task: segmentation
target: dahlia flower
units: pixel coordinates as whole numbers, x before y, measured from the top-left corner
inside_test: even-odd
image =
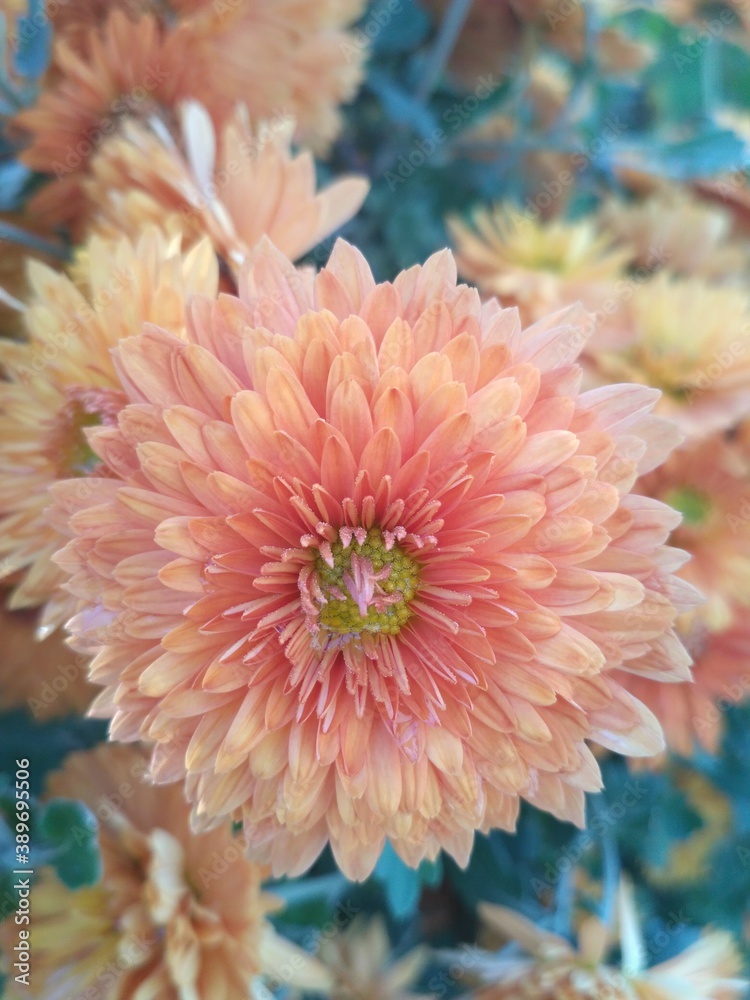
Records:
[[[594,375],[606,382],[627,379],[662,389],[662,411],[676,421],[687,436],[696,438],[730,428],[750,412],[750,297],[744,289],[717,285],[694,278],[678,279],[662,271],[649,281],[628,289],[629,299],[618,313],[617,320],[597,325],[597,332],[587,344],[587,360]]]
[[[579,930],[579,950],[574,949],[566,939],[541,929],[513,910],[484,903],[479,910],[490,927],[521,945],[532,957],[498,957],[486,965],[492,972],[492,982],[476,994],[479,1000],[604,1000],[740,1000],[748,986],[748,981],[738,977],[743,967],[739,952],[728,932],[710,931],[679,955],[648,969],[643,968],[645,953],[632,891],[623,883],[619,895],[621,969],[603,963],[612,944],[610,933],[597,917],[586,917]]]
[[[599,231],[591,218],[573,222],[558,219],[543,221],[502,204],[475,212],[472,225],[449,219],[448,227],[455,245],[459,272],[477,285],[484,294],[498,296],[505,305],[517,305],[525,322],[534,322],[553,310],[580,300],[589,308],[594,308],[604,293],[609,291],[614,280],[622,275],[630,254],[628,248],[613,248],[611,237]]]
[[[162,1000],[247,1000],[252,980],[264,971],[279,968],[284,959],[314,988],[327,985],[329,978],[315,961],[275,933],[265,916],[279,905],[260,890],[265,871],[245,858],[226,827],[196,836],[189,831],[189,811],[179,788],[161,789],[142,783],[146,760],[138,749],[103,745],[94,750],[69,755],[62,769],[47,782],[49,795],[83,801],[97,817],[103,874],[93,887],[71,890],[46,868],[31,889],[30,949],[34,957],[30,988],[8,977],[9,998],[95,997],[99,1000],[139,1000],[148,996]],[[19,936],[11,917],[0,934],[10,949]]]
[[[94,213],[93,229],[112,238],[119,233],[137,234],[146,220],[181,231],[189,242],[208,234],[218,252],[235,269],[264,234],[294,261],[353,217],[363,202],[370,184],[362,177],[341,177],[324,190],[316,192],[315,163],[308,151],[293,156],[291,148],[294,120],[284,118],[252,128],[243,109],[237,109],[218,140],[210,117],[200,104],[188,101],[180,108],[181,138],[179,144],[156,122],[150,124],[133,120],[123,124],[121,134],[109,140],[92,159],[90,177],[83,182],[89,205]]]
[[[393,963],[389,961],[391,948],[387,929],[381,916],[377,916],[367,921],[356,917],[341,933],[322,939],[317,954],[319,961],[323,964],[331,978],[330,986],[325,992],[334,1000],[418,1000],[421,995],[412,993],[409,989],[429,962],[429,951],[424,947],[416,947]]]
[[[95,497],[82,497],[75,481],[56,485],[59,521],[68,516],[73,539],[58,557],[83,610],[68,624],[84,649],[98,649],[90,679],[104,687],[94,710],[111,718],[112,738],[169,744],[153,772],[157,780],[185,780],[197,824],[228,815],[243,820],[253,856],[285,874],[305,871],[329,840],[342,871],[355,880],[369,875],[387,838],[411,866],[444,848],[465,865],[476,829],[514,828],[520,795],[565,819],[583,824],[585,791],[600,788],[599,771],[586,739],[634,756],[655,753],[663,746],[657,721],[609,675],[616,666],[666,680],[685,679],[689,660],[670,627],[686,596],[671,575],[684,558],[662,544],[680,516],[659,502],[629,494],[635,478],[661,461],[677,439],[673,426],[650,413],[658,394],[642,387],[614,386],[581,394],[575,359],[582,341],[571,311],[522,331],[517,315],[456,282],[455,264],[448,250],[378,286],[360,253],[341,240],[319,275],[299,270],[264,240],[243,274],[240,297],[194,303],[186,341],[156,328],[120,344],[114,356],[129,401],[118,425],[86,434],[94,453],[122,477],[97,479]]]
[[[718,706],[744,700],[750,693],[750,505],[747,498],[750,481],[750,465],[742,446],[717,435],[689,448],[679,449],[658,469],[641,479],[637,489],[674,507],[682,513],[683,521],[674,531],[669,541],[692,555],[679,574],[705,596],[702,604],[677,619],[677,630],[694,661],[692,683],[672,685],[667,693],[662,685],[645,677],[623,676],[621,680],[628,690],[656,714],[663,726],[668,747],[686,757],[692,754],[694,741],[716,753],[722,730],[722,714]]]
[[[56,528],[48,522],[49,486],[57,480],[77,477],[77,491],[95,501],[96,493],[80,480],[101,473],[100,463],[85,441],[85,428],[98,424],[113,425],[125,398],[109,353],[119,339],[140,332],[143,322],[153,322],[177,335],[183,332],[185,301],[193,292],[215,295],[218,279],[216,260],[207,241],[183,256],[177,239],[170,242],[156,230],[148,230],[134,244],[125,239],[113,244],[94,237],[85,247],[83,259],[75,268],[79,282],[36,261],[29,261],[30,299],[23,316],[28,335],[26,344],[0,339],[0,360],[7,375],[0,388],[0,578],[25,571],[8,604],[11,609],[46,606],[41,621],[41,635],[46,635],[69,616],[75,603],[59,588],[64,575],[49,559],[62,542]]]

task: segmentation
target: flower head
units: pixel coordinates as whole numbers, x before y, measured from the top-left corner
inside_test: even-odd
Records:
[[[747,499],[750,471],[745,451],[738,443],[726,441],[723,436],[716,435],[701,442],[675,451],[661,467],[643,478],[638,489],[669,504],[683,514],[682,522],[673,532],[670,542],[692,554],[679,576],[697,589],[705,598],[698,606],[678,618],[677,629],[694,661],[691,683],[665,686],[645,676],[622,677],[622,681],[631,693],[650,707],[661,721],[669,748],[688,757],[692,753],[694,740],[715,753],[722,730],[719,703],[734,703],[750,696],[747,676],[750,659],[750,505]]]
[[[459,273],[476,283],[482,293],[498,296],[504,305],[517,305],[525,322],[536,321],[552,311],[581,299],[587,307],[594,307],[604,289],[609,290],[610,283],[622,274],[630,255],[626,248],[613,248],[611,237],[599,231],[591,218],[573,222],[557,219],[548,222],[535,219],[502,205],[475,213],[472,227],[455,220],[448,224],[456,247]]]
[[[750,412],[750,299],[744,289],[720,286],[694,278],[676,278],[662,271],[649,281],[638,285],[616,322],[601,324],[587,345],[587,360],[596,376],[605,381],[628,379],[662,389],[662,410],[674,420],[688,436],[697,438],[730,428]]]
[[[676,186],[661,188],[640,202],[606,201],[598,214],[601,227],[632,249],[634,266],[651,270],[664,264],[672,274],[722,280],[738,278],[747,268],[747,250],[740,241],[731,241],[732,215],[724,208],[710,204]]]
[[[265,870],[245,859],[226,827],[196,836],[189,832],[189,810],[179,788],[159,789],[142,782],[147,762],[139,749],[104,745],[95,750],[71,755],[47,784],[50,795],[83,801],[96,816],[103,874],[96,886],[69,890],[50,869],[44,869],[30,891],[34,918],[30,931],[30,946],[35,957],[32,997],[96,996],[102,1000],[133,1000],[142,997],[244,1000],[254,977],[280,962],[285,953],[315,983],[322,973],[311,959],[279,938],[265,919],[279,905],[260,890]],[[17,930],[11,919],[0,932],[6,942],[17,941]],[[9,977],[10,997],[29,996],[28,986],[18,987]]]
[[[338,108],[353,97],[362,78],[364,62],[368,53],[368,39],[364,33],[355,34],[347,29],[366,9],[366,0],[320,0],[312,5],[308,0],[255,0],[251,3],[198,0],[192,3],[192,14],[178,25],[174,35],[174,50],[191,68],[196,82],[188,95],[204,102],[214,119],[225,120],[238,102],[246,102],[253,122],[268,121],[280,112],[297,120],[299,138],[316,151],[324,150],[337,135],[343,122]]]
[[[425,947],[417,947],[393,963],[389,961],[391,949],[387,929],[381,917],[377,916],[367,922],[360,918],[355,918],[344,931],[323,940],[317,956],[329,972],[331,983],[325,994],[333,1000],[420,1000],[420,996],[409,990],[427,964],[430,955]]]
[[[476,995],[483,1000],[587,1000],[669,1000],[739,1000],[749,983],[738,977],[742,967],[739,952],[730,935],[724,932],[710,931],[679,955],[648,969],[644,968],[645,951],[641,937],[636,908],[630,887],[624,882],[619,891],[619,915],[622,962],[620,969],[604,963],[612,944],[612,935],[596,916],[587,917],[578,929],[579,948],[575,949],[565,938],[542,930],[513,910],[488,904],[481,905],[481,912],[489,926],[519,944],[533,957],[500,956],[487,960],[485,976],[491,982]]]
[[[81,183],[92,153],[131,116],[149,116],[158,108],[173,108],[178,100],[186,95],[184,84],[186,67],[174,54],[158,19],[148,13],[134,20],[121,9],[113,9],[102,24],[88,28],[78,49],[73,49],[65,37],[59,38],[54,45],[53,74],[36,103],[16,116],[14,123],[28,135],[28,144],[19,157],[29,168],[55,177],[30,201],[30,208],[39,219],[49,223],[69,225],[76,236],[80,236],[87,214]]]
[[[64,575],[49,560],[61,543],[60,534],[47,518],[50,485],[57,480],[76,476],[80,495],[92,496],[83,481],[101,473],[101,464],[87,443],[87,430],[96,425],[113,426],[125,398],[109,352],[120,339],[140,332],[143,322],[154,322],[178,335],[183,331],[186,299],[194,292],[215,295],[218,278],[216,262],[209,243],[198,244],[189,254],[181,254],[179,239],[171,241],[152,228],[134,242],[91,239],[74,269],[77,279],[32,260],[29,264],[30,300],[24,311],[28,342],[0,341],[0,356],[8,377],[0,386],[0,557],[0,575],[8,577],[22,569],[24,575],[11,596],[9,608],[46,607],[41,623],[44,635],[70,615],[74,603],[59,588]]]
[[[662,747],[658,722],[610,678],[618,664],[671,679],[686,676],[688,659],[672,632],[671,574],[683,557],[662,545],[679,516],[658,502],[629,494],[636,477],[661,461],[676,439],[673,427],[650,413],[658,394],[642,387],[616,386],[581,394],[575,358],[582,340],[570,312],[523,331],[516,314],[456,283],[455,263],[447,251],[379,286],[359,253],[340,240],[322,272],[298,271],[266,242],[259,246],[244,276],[240,297],[194,303],[186,341],[156,328],[120,344],[116,362],[131,402],[116,429],[94,429],[87,440],[106,467],[112,455],[123,481],[100,479],[92,502],[77,495],[75,482],[56,486],[61,520],[68,515],[74,537],[59,558],[84,609],[69,625],[86,648],[99,647],[91,678],[105,687],[97,703],[117,739],[145,738],[173,746],[155,770],[163,780],[185,779],[197,822],[225,814],[242,818],[255,854],[282,872],[304,871],[328,840],[344,873],[359,879],[371,872],[387,836],[409,865],[444,848],[465,864],[476,828],[514,827],[520,795],[561,817],[583,823],[584,790],[599,788],[599,772],[586,739],[629,753],[650,754]],[[145,408],[157,424],[137,419]]]
[[[315,165],[308,151],[293,156],[291,148],[294,120],[287,118],[252,127],[244,109],[238,107],[218,138],[206,109],[193,101],[180,107],[181,139],[177,143],[156,119],[150,123],[133,120],[123,125],[120,135],[112,137],[92,159],[90,176],[83,184],[93,214],[92,227],[111,237],[123,232],[136,236],[146,220],[182,232],[187,243],[208,234],[216,250],[236,270],[262,236],[267,235],[289,258],[296,260],[354,216],[368,192],[368,181],[358,177],[340,177],[326,189],[316,192]]]
[[[345,30],[364,8],[363,0],[325,0],[312,5],[306,0],[255,0],[251,3],[177,2],[177,16],[164,16],[159,2],[140,4],[130,0],[104,12],[97,2],[91,18],[74,17],[76,30],[56,39],[51,72],[36,104],[17,115],[13,123],[26,134],[29,143],[20,158],[31,169],[55,176],[29,203],[37,217],[45,222],[67,225],[77,239],[84,233],[91,210],[83,186],[93,155],[118,136],[128,122],[155,118],[166,132],[174,130],[179,104],[187,99],[200,99],[220,135],[240,102],[246,105],[254,127],[274,118],[297,121],[297,136],[320,148],[330,143],[341,127],[338,105],[353,96],[361,78],[367,48]],[[261,191],[266,211],[273,206],[281,176],[279,171]],[[292,178],[303,190],[309,186],[309,165],[299,160]],[[222,138],[232,157],[239,138],[235,121],[234,132]],[[266,158],[265,171],[279,169]],[[211,179],[200,175],[198,185],[205,197],[201,184]]]

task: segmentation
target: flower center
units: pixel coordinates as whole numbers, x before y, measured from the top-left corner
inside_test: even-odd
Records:
[[[356,635],[365,632],[396,635],[412,615],[409,605],[416,593],[418,582],[418,568],[415,560],[400,548],[391,532],[384,534],[378,529],[344,529],[339,530],[339,538],[317,554],[314,563],[314,570],[303,588],[303,606],[307,614],[310,630],[316,632],[323,630],[334,636]]]
[[[54,426],[47,436],[47,454],[57,467],[59,476],[76,478],[91,475],[99,469],[101,461],[91,448],[84,433],[85,428],[116,423],[117,414],[125,402],[123,394],[116,390],[72,387],[67,390],[68,401],[58,415]]]

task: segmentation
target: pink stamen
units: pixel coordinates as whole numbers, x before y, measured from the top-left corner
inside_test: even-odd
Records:
[[[351,556],[351,567],[352,573],[344,572],[343,579],[351,597],[357,605],[361,617],[366,618],[370,605],[374,606],[379,613],[388,605],[400,602],[401,594],[386,594],[378,585],[380,581],[388,578],[392,567],[386,566],[376,573],[370,561],[355,553]]]

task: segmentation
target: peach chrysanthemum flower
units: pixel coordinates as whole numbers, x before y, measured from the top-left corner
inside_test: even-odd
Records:
[[[423,946],[416,947],[394,962],[390,961],[391,948],[387,929],[382,916],[378,915],[366,921],[358,916],[340,933],[323,939],[318,950],[317,957],[326,968],[331,978],[331,986],[325,993],[333,1000],[420,1000],[420,995],[409,990],[429,962],[429,950]]]
[[[325,150],[341,129],[340,105],[352,99],[362,79],[364,62],[369,51],[369,40],[365,32],[353,33],[347,29],[367,8],[366,0],[288,0],[253,0],[239,3],[234,0],[191,0],[191,16],[183,20],[175,30],[174,51],[185,60],[198,83],[189,95],[202,101],[215,119],[225,119],[237,102],[247,103],[253,121],[269,120],[280,112],[297,120],[299,138],[317,152]]]
[[[616,279],[622,275],[630,255],[627,248],[613,248],[611,237],[600,231],[593,219],[587,218],[575,222],[561,219],[546,221],[534,218],[504,204],[476,211],[471,226],[454,219],[447,224],[455,246],[459,273],[476,284],[483,294],[498,296],[503,304],[517,306],[525,323],[534,322],[554,310],[581,300],[589,308],[594,308]]]
[[[21,162],[32,169],[55,177],[30,199],[29,208],[44,224],[67,224],[75,236],[80,237],[85,216],[85,200],[80,186],[91,155],[130,116],[147,116],[159,108],[173,108],[180,98],[187,96],[184,81],[187,68],[173,52],[157,19],[147,14],[133,21],[123,10],[114,9],[102,25],[87,30],[83,52],[75,51],[63,37],[55,42],[50,81],[35,104],[19,113],[13,120],[14,125],[28,135],[28,145],[20,155]]]
[[[633,266],[653,269],[655,261],[667,266],[671,273],[723,281],[739,280],[746,271],[749,259],[747,248],[742,242],[730,240],[733,222],[731,213],[724,208],[709,203],[676,186],[662,188],[640,202],[627,202],[611,199],[604,203],[598,213],[600,227],[633,250]]]
[[[84,183],[94,230],[110,237],[120,233],[137,234],[147,219],[169,229],[171,217],[188,242],[208,234],[218,252],[235,270],[265,233],[292,261],[299,258],[355,215],[369,190],[368,180],[360,177],[340,177],[320,192],[316,191],[315,164],[309,152],[292,155],[293,119],[279,119],[253,129],[243,109],[237,108],[218,141],[210,115],[196,102],[187,102],[180,108],[181,140],[179,144],[157,123],[125,122],[120,135],[109,140],[92,159],[90,177]]]
[[[266,870],[246,859],[226,827],[198,835],[190,834],[189,811],[179,788],[159,789],[142,781],[147,760],[137,748],[103,745],[92,751],[73,753],[47,783],[48,795],[83,801],[96,816],[103,874],[96,885],[76,890],[67,889],[51,869],[44,868],[31,890],[30,948],[34,957],[30,988],[8,977],[9,998],[95,997],[100,1000],[133,1000],[147,996],[163,1000],[247,1000],[253,979],[265,971],[273,973],[285,963],[314,988],[328,985],[329,977],[316,961],[276,934],[266,917],[279,903],[260,889]],[[0,930],[0,937],[10,946],[18,941],[18,929],[10,919]]]
[[[709,931],[682,953],[651,968],[644,968],[645,952],[632,890],[623,881],[619,893],[620,945],[622,956],[620,969],[604,964],[612,943],[611,931],[596,917],[590,916],[583,921],[578,933],[579,947],[577,951],[565,938],[543,930],[513,910],[489,904],[480,904],[480,913],[493,929],[522,946],[532,957],[507,956],[489,957],[484,967],[484,976],[492,982],[475,994],[479,1000],[645,1000],[740,1000],[748,986],[748,981],[739,977],[742,967],[741,955],[730,934],[720,931]]]
[[[62,542],[59,533],[47,520],[50,485],[61,478],[78,477],[78,493],[93,498],[90,488],[80,481],[100,471],[100,464],[86,442],[85,428],[100,424],[114,424],[124,398],[109,352],[119,339],[139,333],[144,322],[152,322],[179,335],[184,328],[186,301],[191,294],[216,295],[219,270],[210,244],[206,241],[182,255],[178,238],[171,241],[152,228],[134,244],[125,239],[113,244],[95,237],[85,247],[85,267],[75,267],[82,284],[33,260],[29,262],[30,299],[23,314],[29,341],[21,343],[0,339],[0,358],[7,376],[0,386],[0,578],[25,570],[9,601],[10,609],[45,606],[39,631],[43,636],[66,620],[75,604],[60,587],[63,574],[49,559]]]
[[[661,408],[690,439],[729,429],[750,413],[750,297],[744,288],[719,286],[696,278],[676,278],[666,272],[661,272],[648,281],[628,288],[629,299],[611,322],[597,324],[595,334],[586,345],[586,360],[594,377],[606,383],[626,379],[662,389]]]
[[[659,502],[629,494],[636,477],[661,461],[677,439],[674,426],[650,413],[658,394],[642,387],[616,386],[579,394],[580,335],[571,312],[522,331],[517,315],[456,282],[455,262],[448,250],[378,286],[360,253],[341,240],[319,275],[299,270],[263,240],[242,278],[240,297],[194,304],[187,342],[156,329],[120,344],[116,363],[131,402],[116,427],[90,432],[91,447],[124,481],[99,479],[93,500],[82,499],[73,482],[54,488],[75,537],[58,557],[84,610],[69,625],[86,649],[100,645],[90,678],[105,688],[96,703],[116,738],[190,744],[163,757],[156,778],[184,779],[198,822],[224,814],[241,818],[259,860],[271,859],[275,873],[305,871],[328,840],[343,872],[359,880],[370,873],[387,839],[411,866],[444,848],[465,865],[476,829],[514,828],[520,795],[563,818],[583,824],[585,792],[601,785],[587,739],[628,754],[651,754],[663,746],[658,722],[609,677],[616,665],[673,680],[686,677],[689,660],[673,633],[673,573],[684,557],[662,545],[679,516]],[[157,425],[137,418],[145,406]]]
[[[362,0],[327,0],[310,5],[309,0],[253,0],[249,2],[199,2],[174,22],[160,18],[157,4],[139,16],[116,6],[102,22],[76,34],[75,43],[65,35],[56,41],[49,78],[36,103],[16,116],[12,123],[28,136],[28,145],[19,158],[32,169],[55,176],[29,203],[36,216],[44,222],[67,225],[77,239],[83,233],[87,215],[81,180],[86,176],[91,156],[129,120],[156,117],[170,130],[180,101],[200,99],[221,132],[239,102],[246,104],[253,124],[281,117],[296,120],[298,136],[320,149],[338,133],[341,122],[337,104],[353,96],[360,79],[367,48],[343,29],[364,7]],[[265,195],[270,204],[274,194]]]
[[[695,739],[712,753],[717,751],[722,728],[722,715],[719,705],[742,701],[750,695],[750,508],[748,497],[750,470],[746,454],[738,444],[717,435],[690,447],[677,450],[662,466],[639,481],[638,489],[671,505],[683,514],[683,521],[674,531],[669,541],[692,555],[679,574],[706,597],[703,603],[678,619],[677,629],[694,660],[692,682],[670,686],[668,693],[657,681],[633,676],[619,678],[632,694],[649,706],[661,721],[669,749],[690,757]]]

